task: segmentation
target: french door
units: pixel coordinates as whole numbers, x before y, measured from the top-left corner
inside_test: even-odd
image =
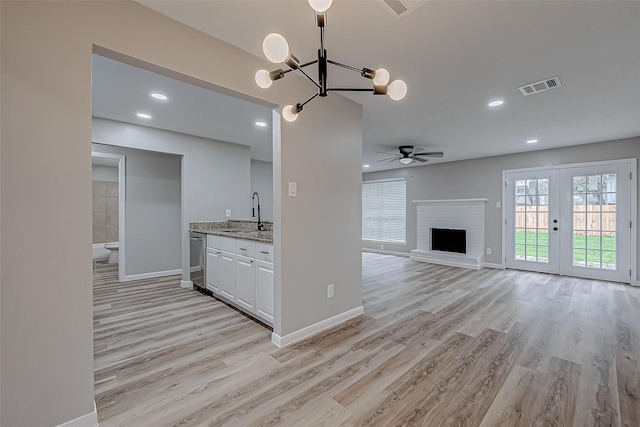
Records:
[[[612,162],[594,165],[581,165],[556,168],[505,172],[505,191],[506,267],[527,270],[614,281],[629,282],[631,269],[631,182],[631,162]]]

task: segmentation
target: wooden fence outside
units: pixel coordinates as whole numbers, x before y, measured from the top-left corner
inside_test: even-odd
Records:
[[[573,216],[573,228],[577,233],[581,230],[586,230],[588,235],[598,231],[616,231],[616,205],[585,205],[586,209],[582,212],[575,212]],[[541,228],[547,228],[549,223],[549,215],[547,211],[530,212],[526,212],[526,206],[516,206],[516,228],[526,228],[530,229]]]

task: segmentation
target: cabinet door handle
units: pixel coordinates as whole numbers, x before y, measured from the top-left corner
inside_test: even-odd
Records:
[[[265,254],[269,254],[269,252],[267,251],[260,251],[260,253]]]
[[[239,250],[245,251],[248,249],[240,247]]]

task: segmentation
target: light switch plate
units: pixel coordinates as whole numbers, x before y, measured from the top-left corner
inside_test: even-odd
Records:
[[[295,182],[289,182],[288,185],[288,195],[291,197],[296,197],[297,195],[297,183]]]
[[[231,209],[226,209],[226,213],[225,214],[227,218],[230,218],[232,214],[232,213]]]
[[[499,208],[497,209],[501,208],[501,201],[496,201],[496,208]]]
[[[333,298],[334,296],[334,284],[331,284],[327,286],[327,298]]]

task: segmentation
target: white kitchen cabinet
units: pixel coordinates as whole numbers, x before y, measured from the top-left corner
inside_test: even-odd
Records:
[[[221,253],[218,249],[212,248],[207,248],[206,269],[206,288],[215,293],[216,294],[221,294],[220,290],[222,278],[222,263]]]
[[[220,251],[221,275],[220,287],[221,295],[229,299],[234,300],[236,291],[236,255],[230,252]]]
[[[254,313],[255,288],[254,259],[240,255],[236,255],[235,273],[236,287],[235,292],[236,302],[243,308],[251,313]]]
[[[274,286],[273,245],[267,243],[210,235],[207,238],[207,254],[206,287],[217,296],[244,311],[255,316],[265,322],[272,325],[274,321]]]
[[[274,272],[273,263],[264,261],[256,260],[254,264],[255,272],[255,314],[273,325],[274,319]]]

